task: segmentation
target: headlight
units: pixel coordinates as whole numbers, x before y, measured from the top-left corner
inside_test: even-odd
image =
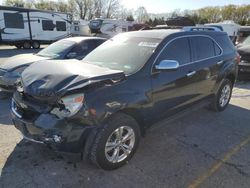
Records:
[[[55,108],[50,112],[60,118],[70,117],[74,115],[80,110],[83,105],[84,99],[84,94],[76,94],[68,96],[62,98],[59,102],[59,105],[63,106],[59,108]]]
[[[21,73],[29,66],[23,66],[21,67],[20,67],[12,71],[11,73],[15,75],[16,76],[21,76]]]

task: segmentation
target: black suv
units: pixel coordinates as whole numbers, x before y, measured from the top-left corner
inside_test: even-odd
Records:
[[[47,144],[61,151],[82,152],[94,163],[104,169],[114,169],[121,166],[131,159],[137,148],[141,136],[147,127],[157,121],[175,114],[175,113],[188,107],[192,104],[205,100],[211,100],[211,108],[217,111],[223,111],[228,105],[237,74],[237,53],[234,46],[225,32],[209,31],[184,31],[179,29],[169,30],[157,30],[130,32],[118,35],[104,43],[92,52],[81,61],[74,60],[58,63],[51,61],[38,62],[33,64],[22,73],[21,80],[13,97],[11,105],[14,125],[22,132],[24,138],[35,142]]]

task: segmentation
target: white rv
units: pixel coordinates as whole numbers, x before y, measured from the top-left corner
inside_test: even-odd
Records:
[[[81,20],[77,21],[73,21],[71,27],[71,32],[72,36],[90,36],[91,34],[89,26],[89,21]]]
[[[126,32],[130,30],[133,26],[133,22],[121,20],[109,19],[104,19],[98,18],[100,19],[95,19],[90,21],[89,26],[91,32],[103,37],[110,38],[121,32]]]
[[[223,31],[227,32],[228,35],[235,44],[236,40],[237,37],[238,33],[238,32],[240,28],[240,25],[237,24],[233,21],[229,20],[225,20],[225,21],[217,23],[212,23],[206,24],[204,25],[211,26],[219,26],[223,28]]]
[[[13,7],[0,6],[0,44],[7,44],[14,45],[18,48],[24,47],[22,48],[28,49],[32,47],[35,48],[39,48],[41,44],[48,44],[60,39],[64,38],[70,35],[71,19],[71,15],[64,13],[46,11],[34,9],[27,9],[23,8]]]

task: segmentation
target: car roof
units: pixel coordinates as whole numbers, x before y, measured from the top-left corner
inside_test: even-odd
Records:
[[[196,35],[207,35],[211,36],[218,35],[225,35],[226,33],[222,31],[208,31],[210,30],[202,31],[185,31],[182,29],[154,29],[152,30],[147,30],[128,32],[124,34],[126,34],[133,37],[153,38],[162,40],[166,38],[168,36],[174,34],[174,36],[180,36],[191,35],[189,36]]]
[[[145,30],[139,31],[127,32],[126,34],[130,36],[137,37],[150,38],[163,39],[167,37],[168,35],[178,32],[183,31],[180,29],[157,29],[153,30]]]
[[[68,37],[70,38],[61,39],[63,40],[72,41],[78,43],[79,43],[85,40],[107,40],[107,39],[99,37]]]

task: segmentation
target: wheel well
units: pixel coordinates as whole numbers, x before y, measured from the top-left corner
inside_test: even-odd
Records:
[[[229,79],[232,83],[234,85],[236,77],[234,76],[236,75],[230,74],[226,76],[226,79]]]
[[[135,119],[138,124],[140,128],[141,134],[143,136],[145,135],[145,131],[146,127],[145,126],[145,122],[143,116],[140,112],[139,110],[132,108],[126,108],[128,109],[124,109],[118,112],[126,114],[130,116]]]

